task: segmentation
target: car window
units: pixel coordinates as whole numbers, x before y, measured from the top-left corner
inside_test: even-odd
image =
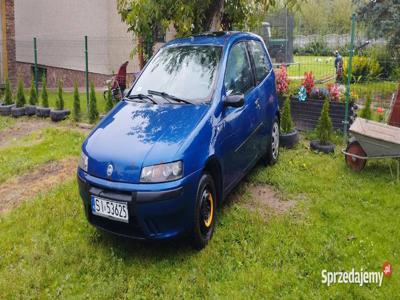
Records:
[[[190,100],[197,102],[204,102],[209,101],[212,94],[219,63],[222,53],[222,47],[218,46],[210,46],[206,45],[190,46],[176,46],[163,48],[151,61],[140,76],[132,90],[131,94],[148,93],[148,89],[160,92],[164,92],[179,98]]]
[[[254,63],[255,67],[255,74],[257,83],[261,82],[267,75],[270,71],[271,68],[269,60],[266,52],[261,42],[257,41],[250,41],[249,44],[250,48],[250,52],[253,58]]]
[[[225,87],[227,95],[244,94],[250,90],[253,86],[253,77],[250,63],[248,57],[245,43],[239,43],[234,45],[230,51],[228,58],[224,82]]]

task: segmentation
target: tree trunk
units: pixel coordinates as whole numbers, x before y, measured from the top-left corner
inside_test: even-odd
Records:
[[[138,37],[138,56],[139,66],[140,70],[142,70],[144,66],[144,42],[142,37]]]
[[[226,0],[214,0],[210,7],[206,13],[206,30],[213,31],[217,31],[221,29],[221,19],[224,9],[224,1]]]

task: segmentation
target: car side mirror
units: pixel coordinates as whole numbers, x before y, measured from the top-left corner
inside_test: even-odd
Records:
[[[238,94],[240,95],[234,95],[224,96],[223,101],[224,105],[227,106],[238,108],[238,107],[242,107],[244,104],[244,95],[242,94]]]

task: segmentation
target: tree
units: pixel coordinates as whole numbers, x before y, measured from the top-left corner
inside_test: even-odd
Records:
[[[81,110],[80,103],[80,98],[79,94],[78,85],[76,81],[74,83],[73,103],[73,116],[75,121],[78,122],[80,119]]]
[[[97,107],[97,103],[94,85],[92,81],[90,84],[90,90],[89,109],[89,122],[92,124],[94,124],[97,120],[99,116],[98,110]]]
[[[289,97],[286,97],[284,104],[281,121],[281,129],[283,133],[291,133],[293,130],[293,123],[291,114],[290,99]]]
[[[56,109],[59,110],[63,110],[64,108],[63,90],[62,81],[60,80],[58,80],[58,92],[56,102]]]
[[[42,92],[41,96],[42,100],[42,106],[46,108],[50,107],[49,106],[48,100],[47,85],[46,78],[44,74],[42,77]]]
[[[276,4],[277,0],[166,0],[162,1],[156,0],[118,0],[117,7],[123,21],[129,26],[128,30],[132,32],[138,39],[137,51],[139,55],[140,67],[142,68],[144,63],[152,54],[152,46],[159,32],[164,32],[172,23],[179,37],[207,31],[226,30],[238,29],[236,30],[250,29],[259,24],[270,7]],[[292,7],[304,0],[285,0],[283,1],[287,6]]]
[[[319,140],[322,145],[324,145],[328,144],[331,140],[332,133],[333,129],[333,127],[331,119],[329,115],[329,101],[325,100],[321,113],[316,130]]]
[[[400,55],[400,3],[398,0],[376,0],[372,1],[354,0],[357,6],[357,19],[363,23],[371,37],[383,37],[388,41],[387,50],[399,59]]]
[[[112,109],[114,104],[113,103],[111,88],[109,85],[108,88],[106,95],[106,112],[110,111]]]
[[[18,81],[17,92],[17,96],[16,107],[23,107],[26,103],[26,101],[24,91],[24,87],[22,79],[19,79]]]
[[[360,117],[365,119],[370,120],[372,115],[371,107],[372,101],[372,97],[370,93],[367,96],[366,100],[365,105],[360,114]]]
[[[37,95],[36,90],[34,83],[34,81],[32,78],[31,83],[30,91],[29,104],[32,105],[36,105],[38,100],[37,97],[38,99]]]
[[[12,94],[12,90],[10,82],[9,78],[8,80],[7,78],[5,86],[5,90],[4,105],[11,105],[13,103]]]

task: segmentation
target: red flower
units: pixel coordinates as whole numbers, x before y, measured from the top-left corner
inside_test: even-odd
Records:
[[[302,84],[305,88],[308,96],[310,96],[311,92],[315,85],[314,81],[314,77],[312,73],[313,72],[305,72],[304,77]]]
[[[276,78],[276,86],[277,92],[279,95],[283,95],[287,93],[288,93],[289,86],[289,82],[287,72],[286,66],[284,65],[282,65],[280,69],[277,73]]]

